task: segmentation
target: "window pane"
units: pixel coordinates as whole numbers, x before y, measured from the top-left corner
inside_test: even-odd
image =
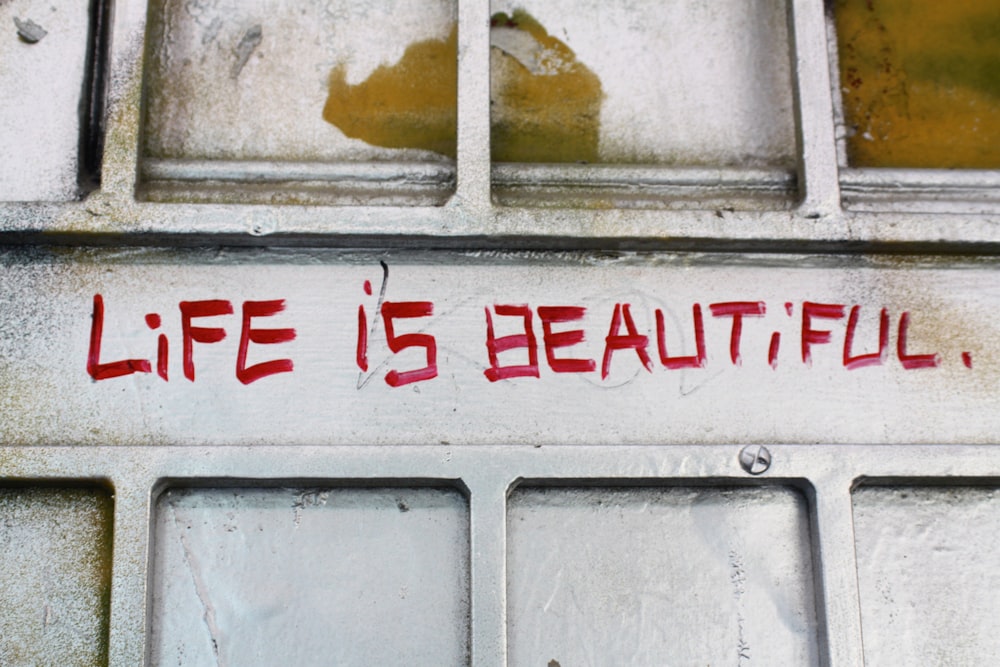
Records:
[[[356,195],[359,203],[372,203],[366,194],[392,200],[392,185],[405,181],[428,190],[453,178],[457,95],[456,8],[454,0],[392,1],[360,4],[348,0],[288,2],[276,0],[150,0],[149,16],[143,173],[155,199],[231,199],[233,195],[206,187],[223,182],[244,186],[242,199],[267,203],[324,201],[323,186],[349,201]],[[196,194],[190,191],[192,182],[203,186]],[[286,192],[297,183],[296,194]]]
[[[464,496],[451,489],[225,488],[219,489],[173,489],[160,496],[155,517],[152,598],[151,664],[308,665],[466,665],[468,646],[468,510]]]
[[[107,662],[113,504],[109,492],[96,488],[32,486],[0,488],[0,665],[103,665]]]
[[[90,34],[90,3],[80,0],[14,0],[0,3],[0,201],[59,201],[75,199],[78,195],[84,89],[87,82],[86,69]]]
[[[955,0],[947,3],[928,0],[836,0],[835,11],[848,163],[854,167],[966,168],[1000,168],[1000,4],[978,0]]]
[[[995,628],[1000,611],[1000,601],[996,594],[1000,579],[996,564],[996,551],[1000,538],[1000,491],[994,488],[954,487],[861,487],[854,493],[854,514],[866,666],[923,664],[977,666],[993,666],[1000,651],[1000,637]]]
[[[643,489],[563,488],[516,490],[511,497],[508,518],[508,644],[510,665],[676,665],[734,664],[806,665],[818,663],[818,655],[808,514],[805,500],[795,490],[759,487],[736,489],[690,488]]]
[[[678,166],[793,166],[795,148],[786,10],[783,0],[733,0],[709,3],[698,0],[663,2],[607,2],[568,0],[539,0],[526,4],[504,0],[493,0],[491,28],[491,79],[492,157],[497,162],[597,162],[662,164]]]

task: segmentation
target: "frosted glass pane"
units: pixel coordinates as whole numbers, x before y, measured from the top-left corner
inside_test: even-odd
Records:
[[[803,665],[818,664],[813,576],[806,502],[796,491],[777,488],[556,489],[520,489],[511,496],[508,520],[508,636],[510,665],[681,665],[732,664]]]
[[[379,665],[383,664],[466,665],[468,646],[468,518],[466,501],[457,491],[434,489],[319,489],[197,489],[168,491],[159,498],[155,519],[151,647],[151,664],[310,665]]]
[[[854,515],[866,666],[923,665],[993,666],[1000,655],[1000,635],[998,631],[1000,574],[995,562],[1000,536],[1000,491],[993,488],[957,487],[872,487],[861,487],[854,493]]]

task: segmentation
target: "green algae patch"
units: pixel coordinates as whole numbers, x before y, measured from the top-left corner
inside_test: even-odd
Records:
[[[861,167],[936,168],[1000,168],[1000,6],[978,0],[957,0],[947,3],[905,0],[836,0],[835,15],[838,38],[841,87],[847,132],[848,164]]]
[[[597,162],[599,158],[600,109],[604,95],[600,80],[565,43],[554,37],[526,11],[517,8],[511,15],[501,12],[494,14],[491,20],[491,155],[495,162],[559,163],[574,162]]]
[[[404,148],[428,150],[453,158],[456,152],[457,101],[457,28],[453,27],[445,40],[426,40],[411,44],[397,63],[378,67],[366,80],[356,85],[346,83],[346,66],[340,65],[331,72],[329,79],[329,93],[323,111],[323,118],[341,130],[346,136],[385,148]]]

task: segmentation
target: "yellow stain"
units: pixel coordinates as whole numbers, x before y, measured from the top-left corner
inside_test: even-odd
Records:
[[[491,50],[491,151],[494,162],[597,162],[601,106],[603,95],[600,79],[576,58],[575,53],[521,9],[510,15],[499,13],[492,18],[493,29],[520,32],[522,48],[515,55],[496,47]],[[330,74],[328,95],[322,117],[348,136],[381,147],[426,149],[454,158],[456,147],[457,71],[457,31],[454,26],[446,40],[425,40],[410,45],[396,64],[378,67],[364,82],[353,86],[346,82],[346,66],[337,66]]]
[[[1000,4],[984,0],[921,0],[837,0],[835,11],[844,112],[848,128],[847,148],[849,165],[864,167],[956,168],[1000,168]]]
[[[598,149],[601,106],[603,95],[600,79],[587,67],[578,61],[573,51],[561,41],[549,35],[545,28],[526,12],[518,9],[511,15],[496,13],[491,20],[492,29],[523,31],[537,44],[529,67],[523,54],[514,55],[495,46],[491,51],[491,157],[496,162],[595,162],[599,159]]]
[[[329,94],[323,110],[323,118],[341,130],[346,136],[362,140],[373,145],[390,148],[412,148],[432,151],[454,158],[456,150],[457,82],[457,29],[453,26],[447,39],[419,41],[410,45],[396,64],[377,68],[365,81],[357,85],[346,84],[346,68],[342,65],[333,70],[329,78]]]

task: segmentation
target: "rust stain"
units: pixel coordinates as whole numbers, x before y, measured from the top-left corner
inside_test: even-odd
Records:
[[[575,53],[563,42],[550,35],[542,25],[523,9],[517,9],[511,15],[501,12],[494,14],[491,21],[491,152],[493,161],[501,162],[595,162],[600,158],[598,149],[601,106],[603,95],[600,79],[585,65],[577,60]]]
[[[913,3],[909,0],[837,0],[835,12],[838,37],[841,86],[848,132],[847,147],[851,166],[933,168],[1000,168],[1000,6],[978,0],[957,0],[947,3]]]
[[[381,147],[424,149],[454,158],[456,150],[457,96],[457,27],[453,26],[445,40],[426,40],[411,44],[397,63],[390,66],[380,66],[362,83],[353,86],[346,82],[346,66],[340,65],[331,72],[329,79],[329,93],[323,111],[323,118],[338,128],[347,136]]]
[[[573,51],[521,8],[509,14],[497,13],[491,19],[491,153],[494,161],[513,162],[594,162],[599,159],[598,144],[603,91],[599,78],[577,59]],[[457,28],[453,26],[446,40],[424,40],[410,45],[396,64],[378,67],[362,84],[347,84],[345,65],[336,66],[329,76],[329,92],[322,116],[346,135],[380,147],[425,149],[454,158],[456,149],[457,101]]]

